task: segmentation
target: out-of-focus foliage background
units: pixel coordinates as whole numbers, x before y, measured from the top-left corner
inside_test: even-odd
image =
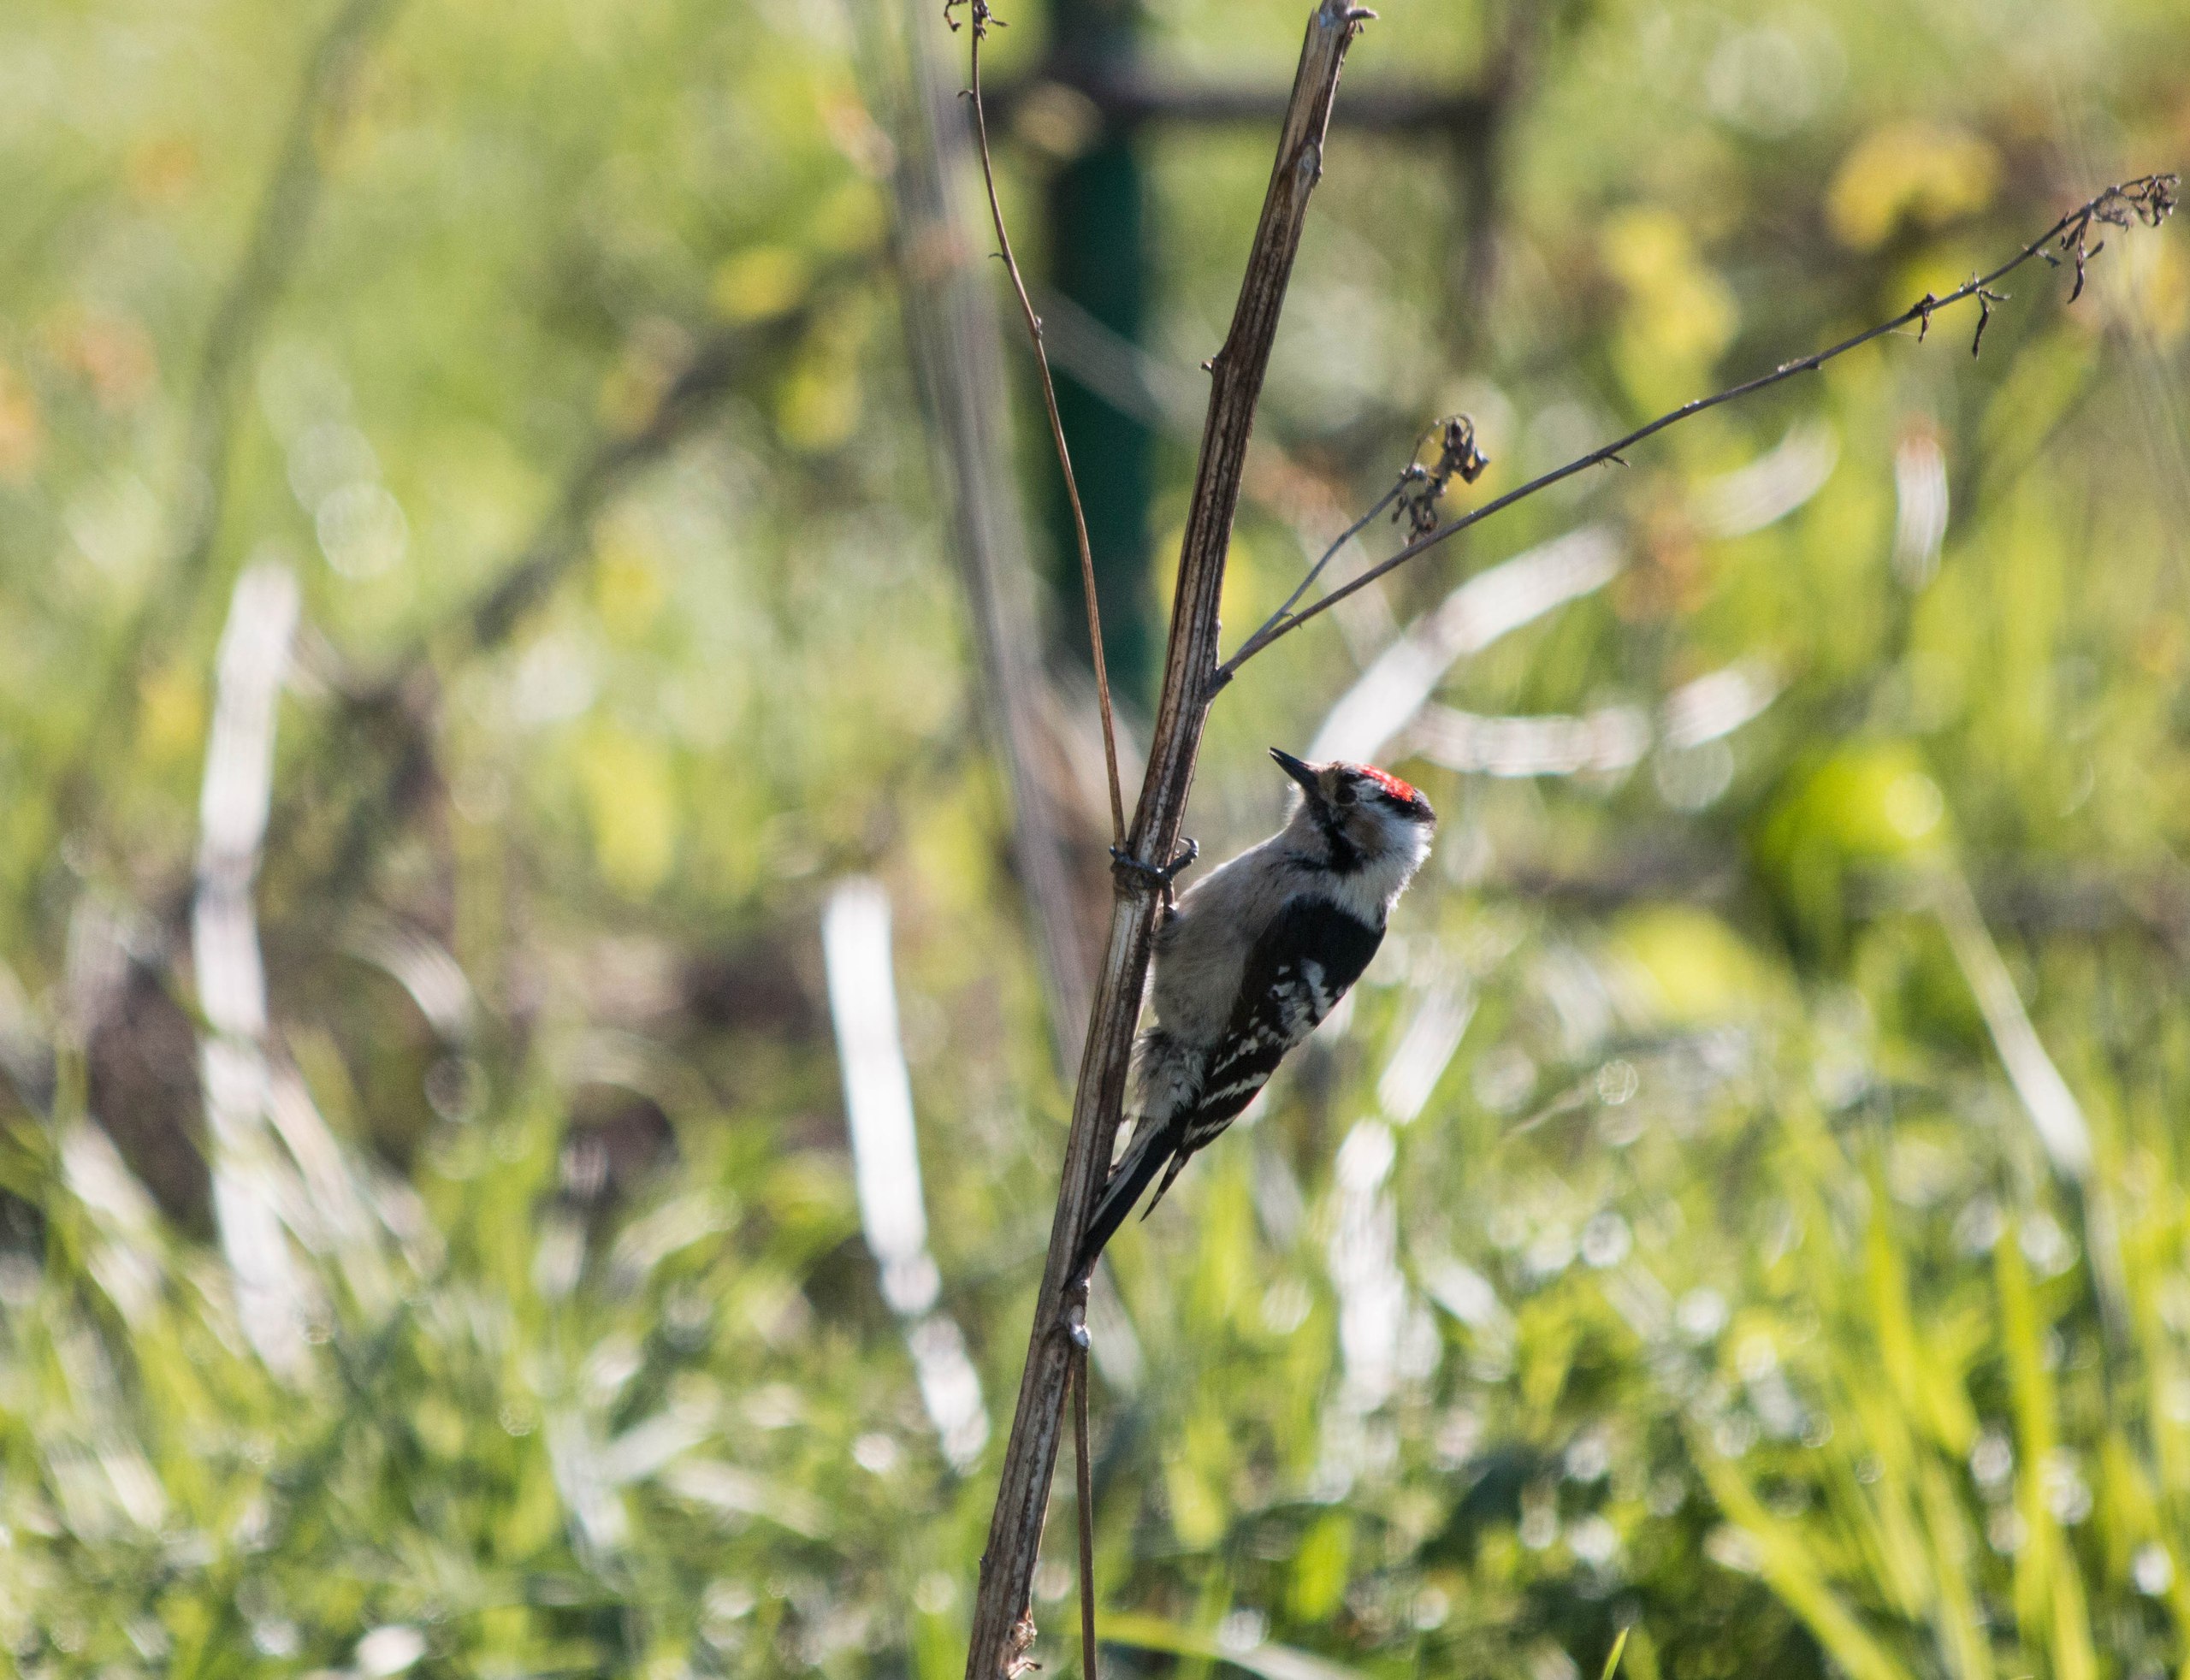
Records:
[[[954,1674],[1049,1219],[1067,1098],[947,489],[952,439],[909,346],[907,299],[986,248],[902,214],[919,139],[906,32],[955,86],[963,48],[926,3],[12,0],[0,38],[0,1659],[39,1674]],[[1258,660],[1216,706],[1189,828],[1219,856],[1280,813],[1266,744],[1298,748],[1402,634],[1429,700],[1371,687],[1347,726],[1433,796],[1441,844],[1352,1006],[1115,1254],[1096,1303],[1098,1570],[1120,1673],[1594,1675],[1619,1626],[1634,1676],[2160,1676],[2190,1659],[2189,634],[2190,247],[2174,227],[2113,234],[2073,308],[2063,275],[2024,269],[1972,360],[1966,311],[1696,423],[1471,534]],[[1476,417],[1498,491],[1660,409],[1956,285],[2104,183],[2190,154],[2190,15],[2175,1],[1394,3],[1355,48],[1274,369],[1227,602],[1236,637],[1447,410]],[[1200,402],[1258,204],[1304,0],[1024,1],[993,42],[1003,193],[1066,361],[1129,713],[1146,706]],[[1098,926],[1105,831],[1046,464],[1015,340],[986,398],[1016,406],[1020,496],[990,510],[1027,537],[1053,809]],[[1064,1510],[1037,1586],[1045,1665],[1072,1669]],[[873,1118],[856,1180],[838,1040]],[[1091,67],[1164,95],[1132,104],[1065,85]],[[921,1180],[904,1170],[903,1048]],[[1505,595],[1447,593],[1506,560]]]

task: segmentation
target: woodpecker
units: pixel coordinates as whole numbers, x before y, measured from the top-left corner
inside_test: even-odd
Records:
[[[1261,1089],[1286,1054],[1314,1030],[1360,975],[1382,941],[1389,911],[1429,851],[1436,816],[1422,793],[1375,766],[1341,761],[1311,764],[1273,748],[1270,755],[1301,788],[1301,800],[1279,832],[1228,861],[1185,892],[1153,935],[1152,1020],[1136,1041],[1132,1082],[1135,1127],[1130,1146],[1106,1181],[1081,1242],[1076,1275],[1083,1276],[1159,1172],[1151,1210],[1192,1156],[1216,1139]]]

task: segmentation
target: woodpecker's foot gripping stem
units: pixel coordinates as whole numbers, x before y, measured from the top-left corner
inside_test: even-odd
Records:
[[[1090,1337],[1086,1320],[1092,1283],[1092,1260],[1087,1269],[1067,1285],[1061,1304],[1061,1326],[1070,1342],[1084,1354],[1090,1347]]]
[[[1183,840],[1181,851],[1169,864],[1159,867],[1143,862],[1118,845],[1110,848],[1115,872],[1124,872],[1139,877],[1168,896],[1177,875],[1198,859],[1199,848],[1197,840],[1189,837]]]

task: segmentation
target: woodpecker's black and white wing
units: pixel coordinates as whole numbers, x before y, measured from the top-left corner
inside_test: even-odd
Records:
[[[1251,949],[1226,1033],[1208,1056],[1193,1097],[1163,1121],[1145,1116],[1127,1154],[1113,1171],[1090,1218],[1079,1262],[1083,1271],[1096,1257],[1159,1173],[1163,1178],[1148,1205],[1152,1210],[1191,1156],[1217,1137],[1254,1097],[1287,1054],[1314,1030],[1364,971],[1382,940],[1383,928],[1365,923],[1326,899],[1303,896],[1287,903]]]
[[[1260,1091],[1287,1054],[1313,1032],[1358,979],[1382,943],[1384,929],[1364,922],[1329,900],[1303,896],[1287,903],[1251,949],[1227,1033],[1210,1055],[1196,1103],[1181,1117],[1175,1156],[1151,1205],[1159,1198],[1188,1157],[1221,1134]]]

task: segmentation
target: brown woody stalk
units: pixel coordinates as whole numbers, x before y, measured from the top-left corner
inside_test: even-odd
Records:
[[[1159,866],[1175,854],[1218,663],[1219,599],[1250,433],[1311,194],[1320,176],[1324,139],[1346,50],[1370,13],[1339,0],[1320,0],[1311,16],[1261,218],[1227,340],[1210,365],[1214,380],[1180,564],[1163,677],[1148,766],[1126,849],[1133,859]],[[1024,1668],[1033,1637],[1030,1599],[1074,1352],[1071,1266],[1086,1217],[1109,1167],[1142,996],[1157,899],[1154,888],[1134,871],[1121,870],[1110,938],[1080,1068],[1050,1246],[974,1605],[968,1680],[1009,1680]]]

